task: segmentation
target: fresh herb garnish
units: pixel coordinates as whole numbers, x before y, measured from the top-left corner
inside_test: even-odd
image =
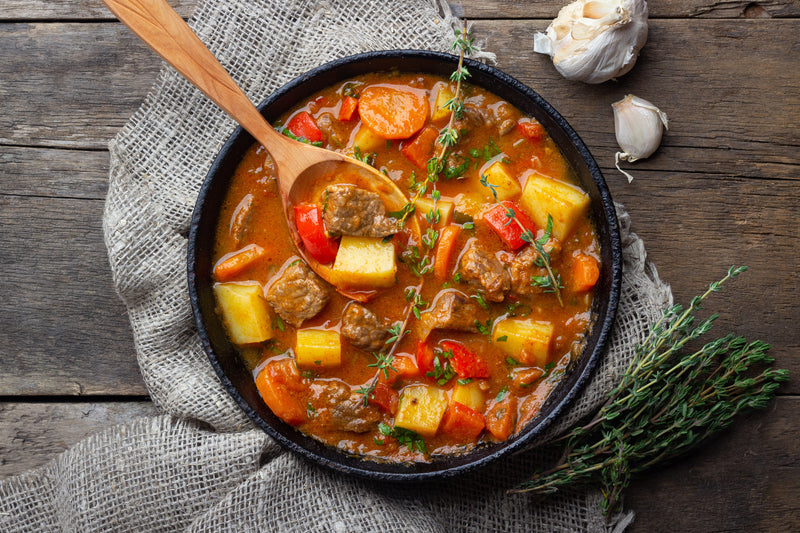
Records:
[[[425,444],[421,436],[417,432],[400,427],[393,427],[383,422],[381,422],[378,427],[381,434],[395,438],[399,443],[407,446],[409,451],[417,451],[424,454],[427,454]]]
[[[434,355],[433,364],[433,370],[426,373],[426,376],[434,378],[434,379],[438,385],[442,386],[444,385],[457,375],[450,362],[449,359],[453,357],[453,353],[451,349],[444,351],[439,351]]]
[[[501,388],[496,397],[496,402],[501,402],[507,395],[509,391],[509,390],[508,386],[503,386],[505,387]]]
[[[760,340],[749,342],[745,338],[729,334],[698,347],[696,340],[710,331],[717,315],[698,321],[696,315],[702,302],[711,294],[720,290],[722,284],[746,271],[746,267],[731,267],[724,278],[711,284],[706,292],[692,299],[688,307],[674,305],[653,325],[647,338],[636,348],[634,356],[619,384],[611,391],[607,400],[591,421],[572,430],[555,441],[565,448],[556,465],[517,487],[516,492],[554,493],[576,483],[601,483],[604,497],[602,507],[605,514],[615,511],[621,494],[634,475],[684,454],[720,430],[730,425],[737,414],[753,409],[764,409],[781,384],[788,380],[788,370],[767,368],[775,361],[768,353],[770,345]]]

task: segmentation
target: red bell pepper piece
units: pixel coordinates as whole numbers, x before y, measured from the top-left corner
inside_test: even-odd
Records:
[[[461,378],[486,378],[490,377],[489,367],[485,361],[467,348],[462,344],[452,341],[442,341],[441,345],[443,350],[452,350],[453,356],[449,360],[452,367]]]
[[[340,109],[338,118],[342,121],[348,121],[352,119],[355,112],[358,106],[358,99],[354,97],[350,96],[345,96],[342,101]]]
[[[445,414],[441,430],[444,433],[454,438],[460,442],[474,442],[483,430],[486,424],[483,415],[469,407],[457,402],[452,402]]]
[[[418,341],[416,353],[416,359],[417,367],[422,375],[426,375],[434,370],[434,352],[433,347],[424,341]]]
[[[398,392],[385,383],[377,383],[370,395],[367,402],[374,405],[380,409],[392,415],[396,413],[399,397]]]
[[[339,245],[337,241],[331,238],[326,234],[324,224],[320,207],[315,204],[298,204],[294,206],[295,220],[298,232],[306,249],[311,256],[322,264],[329,264],[335,260]]]
[[[484,219],[497,234],[506,246],[515,250],[523,246],[526,242],[522,237],[523,233],[523,229],[520,224],[526,229],[529,230],[531,235],[535,235],[536,229],[534,224],[514,202],[510,201],[504,201],[484,214]],[[506,212],[511,208],[518,223],[510,218]]]
[[[517,123],[517,126],[522,136],[529,140],[536,142],[540,141],[546,136],[546,131],[542,125],[539,122],[526,120],[522,120]]]
[[[323,134],[310,114],[306,111],[302,111],[292,117],[285,127],[295,136],[304,138],[311,142],[321,142],[323,139]]]

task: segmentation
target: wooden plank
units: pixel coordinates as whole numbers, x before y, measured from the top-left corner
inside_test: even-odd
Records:
[[[655,22],[650,38],[633,70],[616,82],[594,85],[566,81],[558,75],[547,56],[532,53],[530,47],[518,43],[529,43],[531,24],[484,21],[475,23],[475,34],[487,38],[487,49],[497,51],[497,66],[533,88],[558,109],[584,139],[601,164],[612,165],[616,145],[611,104],[629,93],[648,99],[668,114],[671,126],[657,157],[638,166],[669,171],[680,161],[680,167],[705,172],[756,175],[766,165],[789,165],[783,178],[796,178],[798,138],[794,126],[800,119],[800,95],[794,88],[800,84],[800,69],[796,68],[795,49],[800,46],[798,21],[670,21]],[[704,59],[698,62],[696,48],[690,43],[702,43]],[[744,42],[749,43],[746,51],[741,47]]]
[[[49,0],[0,0],[0,20],[6,21],[23,20],[110,20],[115,19],[108,9],[98,0],[60,0],[56,2]],[[185,18],[190,16],[199,0],[166,0],[174,9]]]
[[[798,20],[744,20],[740,21],[698,20],[653,20],[650,38],[635,69],[618,82],[594,86],[565,81],[555,71],[548,57],[532,53],[531,32],[546,27],[546,21],[480,21],[475,24],[476,35],[487,40],[486,49],[498,52],[498,66],[533,87],[560,110],[597,154],[604,154],[606,164],[612,160],[615,148],[610,104],[630,92],[653,101],[671,115],[672,129],[665,139],[660,168],[669,170],[677,160],[684,167],[738,173],[757,173],[762,165],[794,164],[797,142],[793,127],[800,119],[800,107],[796,89],[800,82],[794,51],[800,46]],[[120,24],[0,24],[0,75],[3,80],[5,112],[0,118],[0,144],[102,149],[132,114],[155,79],[161,62]],[[702,43],[705,61],[697,61],[693,43]],[[708,150],[726,152],[726,159]]]
[[[83,23],[61,24],[38,23],[34,24],[0,24],[0,77],[3,81],[2,92],[5,112],[0,115],[0,144],[104,149],[109,141],[140,105],[150,86],[154,83],[161,64],[160,59],[121,24],[89,24]]]
[[[649,19],[666,18],[765,18],[794,17],[800,14],[800,4],[795,0],[768,0],[757,2],[742,0],[672,0],[668,2],[648,2]],[[560,8],[568,4],[572,0],[562,0],[542,2],[537,0],[463,0],[459,2],[448,2],[455,15],[469,19],[551,19],[556,17]]]
[[[779,532],[800,531],[800,447],[800,433],[796,421],[800,397],[779,397],[766,411],[752,413],[738,420],[726,431],[691,455],[670,465],[648,473],[632,484],[625,497],[625,506],[637,513],[630,533],[670,531],[713,532],[730,531],[762,531]]]
[[[38,403],[0,403],[0,480],[9,477],[44,464],[66,449],[92,434],[103,430],[112,426],[130,421],[138,417],[156,414],[156,409],[150,401],[107,402],[85,402],[63,403],[52,402]]]
[[[21,147],[7,146],[0,149],[0,195],[39,196],[104,200],[107,192],[109,154],[105,151],[90,151]]]
[[[101,230],[103,202],[94,200],[59,199],[0,195],[0,240],[3,244],[3,255],[0,261],[0,362],[0,395],[27,395],[146,394],[139,374],[129,325],[123,304],[114,292]]]
[[[675,0],[668,2],[649,2],[650,18],[704,17],[709,18],[731,18],[790,17],[800,15],[800,4],[795,0],[764,0],[760,2],[752,2],[745,0]],[[100,2],[88,0],[64,0],[57,2],[50,0],[1,0],[0,5],[0,20],[109,20],[113,18]],[[457,16],[472,19],[515,18],[554,18],[561,7],[567,4],[569,0],[464,0],[447,2]],[[184,17],[190,16],[198,2],[197,0],[169,0],[170,4]]]

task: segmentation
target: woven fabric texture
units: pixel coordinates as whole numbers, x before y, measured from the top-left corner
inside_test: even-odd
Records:
[[[171,69],[165,67],[146,101],[110,145],[111,171],[103,227],[116,289],[127,306],[142,374],[152,399],[165,414],[110,428],[80,443],[45,466],[0,483],[0,531],[16,531],[208,531],[441,532],[604,531],[624,528],[631,516],[618,517],[609,524],[599,513],[597,491],[566,492],[543,502],[504,492],[549,459],[546,451],[533,450],[456,481],[423,486],[392,487],[349,478],[311,466],[280,448],[243,415],[218,381],[204,353],[194,326],[186,282],[186,236],[197,192],[218,150],[235,127],[234,122]],[[448,51],[454,38],[453,19],[445,5],[425,0],[300,0],[296,2],[207,0],[197,8],[191,26],[256,103],[299,74],[333,59],[369,50],[408,48]],[[643,242],[631,232],[629,215],[618,205],[624,248],[624,273],[621,303],[610,349],[586,390],[542,440],[561,432],[598,407],[628,365],[636,345],[673,297],[646,258]]]

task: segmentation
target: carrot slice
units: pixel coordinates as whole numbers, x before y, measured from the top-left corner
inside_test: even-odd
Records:
[[[426,169],[429,161],[434,152],[434,145],[439,135],[439,130],[432,126],[427,126],[420,131],[412,140],[404,144],[401,150],[406,157],[419,168]]]
[[[266,252],[263,248],[255,244],[250,244],[232,254],[226,255],[214,268],[214,274],[217,281],[224,282],[232,279],[263,257]]]
[[[572,289],[576,292],[584,292],[589,290],[595,286],[599,278],[599,266],[597,260],[590,256],[583,254],[579,254],[573,260],[573,264],[570,270],[571,276],[571,283]]]
[[[462,229],[461,225],[448,225],[441,230],[436,250],[434,265],[434,274],[436,279],[443,282],[448,276],[448,269],[455,247],[457,241]]]
[[[454,438],[460,442],[474,442],[483,430],[485,426],[485,420],[482,414],[465,405],[458,402],[452,402],[445,414],[441,428],[442,432]]]
[[[362,120],[369,129],[380,136],[387,139],[405,139],[410,137],[423,127],[429,114],[429,103],[424,91],[404,87],[388,85],[374,85],[362,90],[359,100],[359,113]]]
[[[502,401],[493,403],[487,411],[485,416],[486,428],[492,436],[501,441],[506,440],[513,432],[516,421],[517,411],[517,400],[515,396],[508,395]]]
[[[419,369],[413,359],[409,356],[395,355],[392,360],[391,366],[388,370],[388,378],[380,369],[377,374],[379,382],[393,385],[400,378],[414,378],[420,375]]]
[[[288,424],[295,426],[305,422],[307,417],[307,410],[289,389],[295,388],[301,381],[296,369],[290,369],[287,364],[282,361],[267,364],[259,373],[256,378],[256,386],[263,400],[274,414]],[[293,366],[294,362],[286,360]]]

